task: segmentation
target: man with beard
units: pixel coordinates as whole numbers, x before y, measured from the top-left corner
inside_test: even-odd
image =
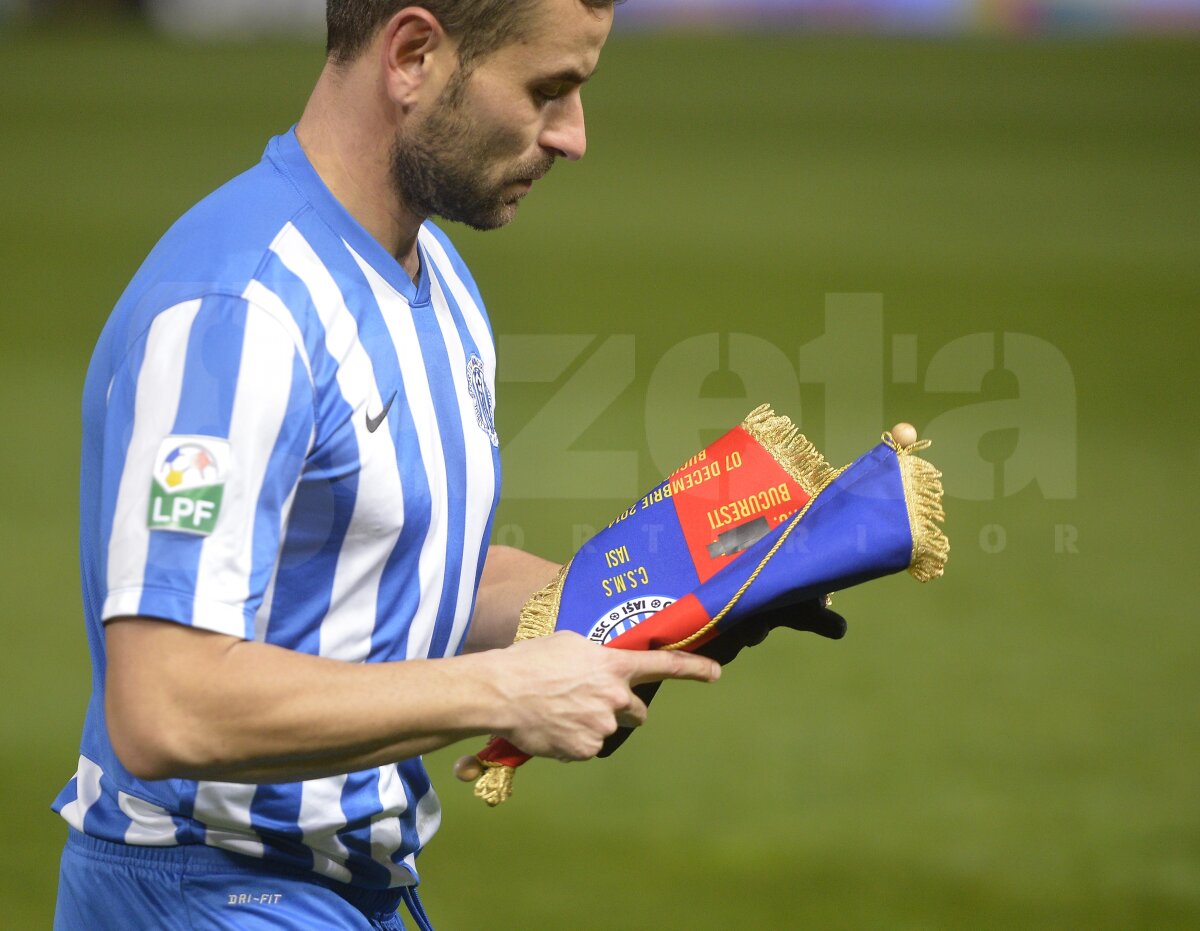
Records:
[[[97,345],[85,385],[81,525],[82,581],[94,680],[77,771],[54,804],[70,827],[60,878],[56,928],[401,928],[400,901],[424,928],[414,859],[439,825],[439,805],[419,755],[464,738],[496,732],[533,754],[569,760],[592,757],[618,725],[640,724],[647,710],[631,687],[669,677],[711,681],[720,671],[710,659],[679,653],[636,654],[599,649],[568,633],[511,646],[518,608],[557,568],[531,555],[486,545],[499,489],[493,338],[478,290],[451,243],[427,218],[435,215],[489,229],[511,221],[522,198],[557,158],[579,159],[586,146],[580,90],[595,67],[613,15],[605,0],[436,0],[413,8],[382,0],[329,0],[329,61],[296,128],[270,141],[262,162],[191,209],[160,241],[121,297]]]

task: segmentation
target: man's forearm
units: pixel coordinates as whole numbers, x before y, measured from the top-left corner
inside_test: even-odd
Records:
[[[242,782],[288,782],[334,775],[399,761],[471,736],[496,733],[533,755],[572,760],[592,757],[619,724],[638,725],[645,719],[645,704],[631,691],[634,685],[664,678],[715,680],[720,670],[711,660],[678,651],[635,652],[603,649],[572,633],[558,633],[483,653],[443,659],[380,663],[341,662],[154,619],[122,618],[107,623],[106,717],[112,745],[126,768],[141,779],[187,778]]]
[[[491,546],[488,551],[469,633],[464,648],[467,653],[504,647],[512,643],[521,609],[530,596],[553,579],[561,567],[557,564],[516,548],[504,546]]]
[[[154,620],[125,618],[107,625],[109,728],[116,750],[129,769],[142,778],[184,777],[253,782],[298,780],[352,771],[418,755],[467,737],[489,733],[504,727],[503,704],[496,690],[496,655],[376,664],[346,663]]]

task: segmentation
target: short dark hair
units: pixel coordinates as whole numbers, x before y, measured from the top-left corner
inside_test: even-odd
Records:
[[[477,60],[520,36],[527,27],[530,15],[538,0],[407,0],[327,0],[327,55],[336,64],[345,64],[355,59],[370,42],[377,30],[397,12],[407,6],[419,6],[435,16],[450,37],[457,41],[460,68],[466,71]],[[620,0],[578,0],[583,6],[593,9],[606,9]]]

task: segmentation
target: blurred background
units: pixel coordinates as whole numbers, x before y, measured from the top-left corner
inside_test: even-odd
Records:
[[[665,687],[647,726],[612,760],[568,766],[538,760],[523,769],[510,803],[489,811],[448,773],[463,745],[430,758],[446,810],[442,833],[422,861],[424,898],[439,928],[1112,928],[1200,927],[1200,657],[1191,604],[1200,464],[1195,366],[1200,298],[1200,4],[1195,0],[630,0],[587,91],[590,152],[580,165],[559,165],[502,232],[452,231],[487,299],[500,349],[498,421],[507,468],[496,538],[561,560],[635,496],[762,401],[793,417],[831,460],[853,459],[899,418],[916,422],[945,474],[951,557],[945,578],[925,587],[899,576],[838,595],[851,632],[840,644],[782,632],[731,668],[717,687]],[[47,806],[73,771],[90,677],[75,568],[79,398],[90,349],[113,303],[159,234],[198,198],[258,159],[268,137],[291,126],[322,63],[321,2],[160,0],[141,2],[0,2],[0,203],[3,585],[7,603],[0,663],[0,927],[48,928],[64,826]]]

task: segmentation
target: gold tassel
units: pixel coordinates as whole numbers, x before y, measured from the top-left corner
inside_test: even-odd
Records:
[[[551,582],[531,596],[522,608],[520,613],[514,642],[547,636],[554,632],[565,579],[570,568],[570,562],[562,568]],[[511,796],[515,771],[513,767],[485,760],[479,760],[485,768],[483,774],[475,781],[474,794],[486,802],[491,808],[505,801]]]
[[[942,499],[944,492],[941,480],[942,474],[931,463],[914,454],[931,446],[931,440],[922,440],[905,447],[899,445],[890,432],[884,432],[882,439],[897,452],[909,518],[913,546],[909,572],[917,581],[926,582],[942,576],[949,554],[949,542],[940,525],[945,519]]]
[[[755,441],[762,445],[803,489],[810,498],[814,497],[843,470],[831,467],[814,445],[804,436],[788,417],[776,414],[768,404],[763,404],[747,415],[741,426]]]
[[[491,807],[495,807],[508,799],[512,794],[515,769],[507,765],[486,761],[480,761],[485,768],[485,772],[477,780],[474,787],[474,795],[487,803]]]

